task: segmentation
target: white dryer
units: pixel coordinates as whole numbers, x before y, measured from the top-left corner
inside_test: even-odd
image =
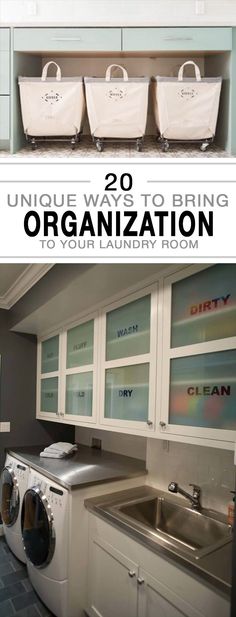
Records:
[[[9,547],[18,559],[25,563],[26,561],[21,532],[21,511],[23,498],[28,485],[29,473],[29,467],[10,455],[7,455],[4,467],[1,474],[1,513],[3,524],[5,537]]]
[[[69,504],[68,491],[46,477],[31,469],[29,477],[28,488],[24,496],[22,511],[22,534],[27,562],[28,574],[34,588],[44,603],[56,617],[68,617],[68,538]]]

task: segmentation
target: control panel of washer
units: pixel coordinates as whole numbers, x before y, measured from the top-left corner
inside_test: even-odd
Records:
[[[13,458],[7,456],[6,462],[6,466],[11,468],[13,471],[17,479],[19,479],[23,480],[27,479],[28,473],[28,468],[22,463],[21,463]]]
[[[51,508],[54,513],[56,509],[62,510],[66,505],[66,501],[67,491],[62,489],[60,486],[55,486],[54,484],[48,483],[51,481],[46,481],[40,477],[36,474],[32,474],[30,480],[30,487],[38,487],[43,495],[46,497],[48,503],[51,507]]]

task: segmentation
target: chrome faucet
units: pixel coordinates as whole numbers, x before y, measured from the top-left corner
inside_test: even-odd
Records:
[[[188,485],[193,487],[193,493],[192,495],[187,492],[180,487],[179,487],[178,483],[177,483],[173,481],[168,485],[168,490],[173,493],[179,493],[191,501],[191,508],[197,510],[201,510],[201,504],[200,500],[201,496],[201,491],[200,487],[194,484],[190,484]]]

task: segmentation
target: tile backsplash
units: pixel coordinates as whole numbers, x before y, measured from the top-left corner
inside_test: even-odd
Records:
[[[134,458],[145,460],[146,458],[146,438],[137,436],[122,434],[111,431],[105,431],[91,428],[81,427],[76,427],[75,436],[75,441],[83,445],[91,446],[92,442],[92,438],[96,438],[102,440],[102,449],[105,450]]]
[[[226,514],[228,504],[232,498],[230,491],[235,489],[235,476],[234,453],[229,451],[194,445],[176,442],[165,442],[161,440],[157,440],[147,439],[147,466],[149,473],[148,482],[157,487],[163,490],[167,490],[170,481],[176,481],[188,492],[192,492],[192,487],[188,487],[189,483],[195,483],[201,487],[202,493],[202,504],[204,507],[211,508]]]

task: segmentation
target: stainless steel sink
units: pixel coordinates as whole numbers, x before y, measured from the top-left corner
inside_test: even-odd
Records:
[[[120,518],[127,521],[130,525],[133,523],[135,527],[150,533],[158,539],[163,541],[174,547],[191,554],[198,559],[216,550],[232,540],[232,530],[223,517],[216,515],[213,511],[203,509],[200,511],[193,510],[185,505],[175,503],[162,496],[146,498],[147,497],[130,502],[123,503],[112,507],[113,512]]]

